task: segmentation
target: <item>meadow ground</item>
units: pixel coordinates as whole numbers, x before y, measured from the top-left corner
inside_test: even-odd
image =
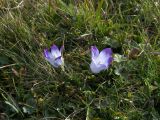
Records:
[[[157,0],[1,0],[0,3],[0,119],[5,120],[9,119],[14,120],[100,120],[160,120],[160,29],[160,2]],[[95,45],[101,50],[107,47],[112,48],[114,55],[114,60],[108,69],[97,74],[93,74],[89,67],[91,60],[90,46]],[[63,53],[65,64],[65,68],[55,68],[45,60],[43,53],[44,48],[48,48],[53,44],[60,46],[64,45],[65,49]]]

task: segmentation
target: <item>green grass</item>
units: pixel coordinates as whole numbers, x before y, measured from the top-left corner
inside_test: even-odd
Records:
[[[160,120],[160,28],[160,2],[152,0],[98,0],[100,1],[88,0],[81,1],[75,0],[34,0],[22,0],[1,0],[0,5],[0,94],[0,119],[4,120],[8,119],[19,120],[21,119],[26,120],[61,120],[121,120]],[[91,61],[90,56],[90,46],[95,45],[101,50],[106,47],[111,47],[114,53],[115,60],[112,64],[109,69],[100,73],[95,75],[90,72],[89,65]],[[60,68],[54,69],[44,58],[43,53],[43,49],[48,48],[53,44],[60,46],[64,44],[65,50],[63,53],[65,62],[65,66],[64,70]]]

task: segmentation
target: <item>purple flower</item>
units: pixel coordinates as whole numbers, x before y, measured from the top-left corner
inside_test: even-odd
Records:
[[[111,48],[107,48],[103,49],[99,54],[99,51],[96,46],[91,46],[91,61],[92,59],[90,66],[91,71],[94,73],[98,73],[103,70],[106,70],[109,66],[111,63],[113,59],[112,56],[112,52]]]
[[[45,59],[49,62],[56,68],[57,68],[61,65],[63,64],[63,58],[61,54],[64,47],[63,45],[60,49],[59,51],[59,48],[55,45],[54,44],[51,48],[51,51],[47,50],[49,49],[44,49],[44,55]]]

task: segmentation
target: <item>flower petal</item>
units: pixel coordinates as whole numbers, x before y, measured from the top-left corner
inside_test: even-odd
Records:
[[[56,45],[53,45],[51,48],[51,52],[55,59],[56,58],[58,57],[61,56],[61,53]]]
[[[49,59],[53,58],[52,54],[47,50],[49,49],[44,49],[44,54],[45,58]]]
[[[112,52],[111,48],[106,48],[102,50],[99,55],[97,59],[97,61],[99,64],[103,64],[106,65],[107,68],[112,61]]]
[[[103,70],[106,70],[107,68],[105,65],[101,64],[96,64],[93,60],[90,65],[90,68],[92,72],[96,74],[97,73],[98,73]]]
[[[99,51],[96,46],[91,46],[91,54],[92,60],[97,58],[99,54]]]
[[[109,59],[108,58],[108,63],[111,64],[113,60],[113,57],[111,55]]]
[[[62,57],[60,55],[59,57],[55,59],[51,59],[47,58],[46,59],[49,63],[53,65],[53,67],[58,68],[62,63]]]
[[[54,63],[54,67],[59,67],[62,63],[62,57],[60,55],[59,57],[55,59]]]
[[[64,49],[64,45],[62,45],[60,49],[61,54]]]

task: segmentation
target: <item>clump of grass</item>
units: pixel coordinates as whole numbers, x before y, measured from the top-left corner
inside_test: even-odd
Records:
[[[149,0],[143,1],[139,0],[123,1],[107,1],[103,0],[95,2],[91,0],[79,1],[64,1],[60,0],[50,1],[44,1],[40,0],[36,1],[23,1],[15,0],[6,2],[2,0],[0,11],[0,78],[1,76],[0,87],[1,94],[0,103],[0,119],[62,119],[89,120],[122,119],[126,120],[131,119],[160,119],[160,111],[159,107],[160,102],[159,87],[160,71],[159,44],[159,24],[158,20],[159,16],[159,4]],[[90,58],[89,50],[91,45],[97,45],[100,50],[106,47],[112,47],[116,60],[112,63],[111,67],[107,70],[95,75],[89,70]],[[60,68],[55,69],[44,59],[43,52],[43,48],[49,48],[52,44],[56,44],[60,47],[63,43],[65,47],[64,55],[65,61],[65,66],[64,70]]]

